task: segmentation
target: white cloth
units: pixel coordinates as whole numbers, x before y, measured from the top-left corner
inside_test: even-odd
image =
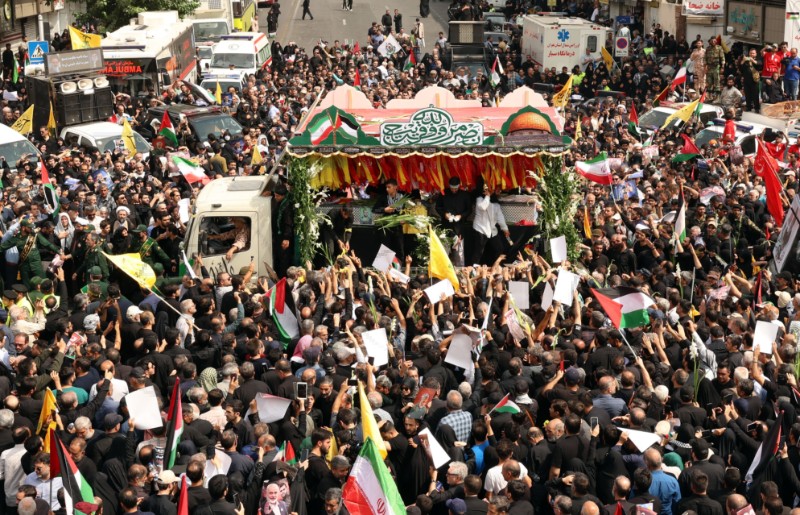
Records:
[[[224,409],[220,406],[210,408],[206,413],[201,414],[198,418],[206,421],[216,428],[216,427],[223,428],[226,426],[227,422]]]
[[[494,495],[498,495],[507,486],[507,482],[502,475],[502,465],[498,465],[491,468],[487,473],[484,487],[486,491],[491,491]],[[520,475],[518,479],[524,478],[528,472],[527,468],[521,463],[519,463],[520,469]]]
[[[193,331],[194,318],[191,316],[186,314],[182,314],[176,323],[176,327],[179,331],[180,335],[180,341],[179,345],[182,349],[186,347],[185,343],[188,336],[191,333],[194,338]]]
[[[485,196],[477,199],[476,204],[476,208],[473,223],[473,229],[478,232],[488,237],[495,237],[498,233],[497,224],[504,231],[509,231],[499,203],[492,203],[489,196]]]

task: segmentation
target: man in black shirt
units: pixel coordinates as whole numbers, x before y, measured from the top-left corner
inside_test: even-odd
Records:
[[[691,510],[700,515],[723,515],[723,509],[719,502],[708,497],[707,492],[709,484],[709,477],[703,471],[697,471],[692,475],[690,484],[691,490],[691,495],[682,499],[677,508],[677,513],[684,513]]]

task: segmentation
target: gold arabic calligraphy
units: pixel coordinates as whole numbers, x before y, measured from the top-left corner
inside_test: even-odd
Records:
[[[417,146],[421,145],[448,146],[455,145],[459,146],[478,145],[483,142],[483,126],[479,123],[466,123],[454,122],[452,116],[444,110],[432,107],[418,111],[412,115],[408,123],[382,123],[380,129],[381,144],[388,146]]]

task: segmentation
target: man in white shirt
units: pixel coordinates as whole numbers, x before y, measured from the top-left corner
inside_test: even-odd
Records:
[[[5,503],[7,507],[12,507],[16,506],[16,496],[18,487],[22,484],[26,477],[21,464],[21,460],[26,451],[24,446],[24,442],[30,435],[30,430],[24,426],[14,428],[13,435],[15,446],[0,453],[0,480],[4,480]]]
[[[118,404],[124,396],[129,393],[129,388],[127,382],[119,379],[113,378],[111,380],[112,386],[108,396],[109,399]],[[105,360],[100,365],[100,374],[105,377],[106,371],[110,371],[113,375],[115,372],[114,363],[109,360]],[[93,400],[97,394],[97,385],[93,384],[89,394],[89,401]]]
[[[180,303],[181,315],[176,324],[176,328],[179,330],[180,336],[180,348],[186,348],[187,338],[190,345],[194,338],[193,328],[194,324],[194,315],[197,311],[194,301],[190,299],[186,299]]]
[[[482,258],[487,241],[491,244],[494,257],[489,258],[487,262],[492,262],[494,258],[502,252],[502,242],[497,238],[498,232],[498,224],[502,230],[505,237],[509,238],[510,234],[502,211],[498,202],[492,202],[492,193],[491,189],[488,185],[484,185],[483,191],[483,195],[476,200],[476,204],[474,212],[473,227],[475,234],[473,256],[471,263],[480,263]]]

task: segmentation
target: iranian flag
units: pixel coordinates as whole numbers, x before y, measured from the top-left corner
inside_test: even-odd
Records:
[[[287,342],[299,336],[299,328],[298,321],[292,310],[286,303],[286,278],[282,278],[269,292],[269,310],[281,337],[281,340]]]
[[[606,152],[604,151],[599,154],[593,159],[585,162],[581,161],[576,162],[575,167],[578,172],[586,179],[599,184],[608,185],[612,184],[613,177],[612,176]]]
[[[684,145],[680,152],[672,158],[672,162],[675,163],[685,162],[695,157],[697,157],[701,154],[699,149],[694,142],[691,137],[685,134],[681,134],[684,141]]]
[[[55,187],[50,180],[48,171],[45,166],[43,161],[40,161],[41,181],[43,188],[43,193],[47,210],[55,219],[58,216],[60,205],[57,193]]]
[[[331,120],[327,113],[323,113],[315,119],[310,125],[308,129],[310,134],[311,143],[314,145],[318,145],[328,137],[337,127]],[[337,124],[339,119],[337,115]]]
[[[416,67],[417,63],[415,55],[413,48],[409,53],[409,55],[404,65],[403,71],[407,71]]]
[[[178,140],[173,126],[167,110],[165,110],[161,123],[160,128],[159,135],[163,137],[170,143],[172,147],[178,147]]]
[[[649,323],[648,307],[654,304],[653,299],[635,288],[623,287],[615,288],[591,289],[592,294],[599,303],[615,327],[619,329],[631,327],[638,327]]]
[[[372,438],[368,438],[362,447],[358,457],[354,463],[346,483],[343,488],[343,502],[351,515],[404,515],[406,510],[395,481],[390,474],[379,453],[377,446]]]
[[[77,503],[84,502],[94,503],[94,494],[91,486],[75,464],[61,439],[55,431],[50,429],[50,463],[51,477],[61,476],[63,483],[65,508],[68,515],[84,513],[74,508]]]
[[[686,238],[686,205],[682,187],[679,199],[679,208],[675,219],[673,235],[681,242]]]
[[[182,413],[180,381],[176,379],[170,401],[169,411],[167,417],[167,424],[166,429],[167,441],[165,446],[164,469],[170,469],[174,466],[177,456],[177,450],[183,431],[183,417]]]
[[[678,71],[674,79],[672,80],[671,87],[673,89],[680,85],[685,84],[687,77],[687,73],[686,66],[682,66]]]
[[[491,82],[493,87],[497,87],[500,81],[501,76],[504,72],[501,64],[497,55],[491,69]]]
[[[510,394],[506,394],[501,401],[497,403],[492,411],[503,413],[510,413],[512,414],[521,412],[521,409],[514,402],[510,400]]]
[[[211,181],[210,179],[206,174],[203,168],[194,162],[178,156],[172,156],[172,161],[189,184],[200,182],[204,185]]]

